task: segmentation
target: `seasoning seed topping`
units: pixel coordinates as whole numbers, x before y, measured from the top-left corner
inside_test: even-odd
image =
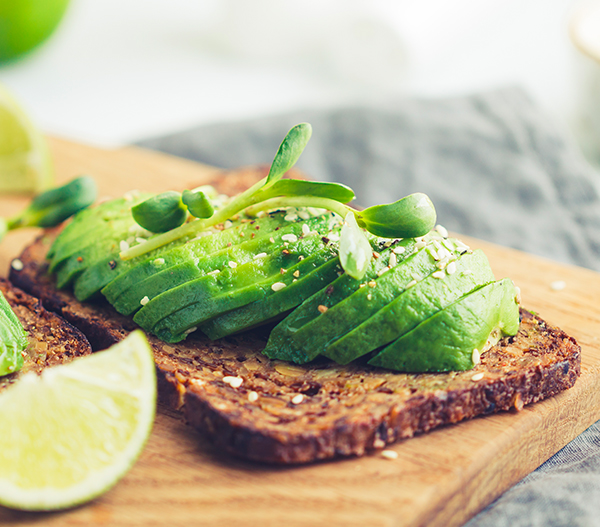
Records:
[[[207,273],[209,275],[215,275],[219,273],[221,271],[218,269],[216,269]]]
[[[566,288],[566,282],[561,280],[556,280],[558,281],[553,281],[550,285],[551,290],[556,291],[560,291]]]
[[[164,258],[156,258],[153,262],[154,265],[159,266],[163,265],[165,262]]]
[[[309,227],[307,224],[303,224],[302,227],[302,233],[305,237],[306,236],[311,232]]]
[[[373,288],[377,286],[376,282],[372,280],[373,281],[369,281],[367,285],[371,288]]]
[[[447,266],[446,268],[446,272],[450,275],[454,274],[456,271],[456,263],[455,261],[451,261]]]
[[[327,306],[323,305],[319,305],[318,307],[318,311],[321,313],[323,313],[327,312],[328,308]]]
[[[147,304],[150,301],[148,296],[145,296],[140,300],[140,304],[143,306]]]
[[[297,242],[298,239],[296,235],[294,234],[286,234],[281,237],[284,241],[295,243],[293,242]]]
[[[380,454],[383,458],[391,460],[394,460],[398,458],[398,454],[396,451],[390,450],[382,450]]]
[[[432,275],[434,278],[441,279],[445,278],[446,274],[445,271],[441,270],[437,271],[435,271]]]
[[[233,261],[229,261],[228,264],[229,267],[233,269],[237,267],[237,263]]]
[[[242,385],[243,381],[243,378],[234,376],[224,376],[222,380],[233,388],[238,388]]]
[[[276,292],[281,290],[286,287],[286,284],[282,282],[276,282],[272,284],[271,289]]]
[[[195,326],[188,329],[184,332],[187,336],[188,335],[196,331],[197,330],[197,326],[196,328]]]
[[[298,219],[298,215],[294,213],[288,213],[284,218],[285,221],[294,221]]]
[[[302,394],[297,394],[292,398],[291,402],[296,405],[302,403],[304,399],[304,395]]]
[[[474,374],[471,378],[472,381],[476,381],[475,382],[480,380],[483,379],[484,375],[483,371],[478,373]]]
[[[396,254],[392,252],[390,255],[389,260],[389,266],[391,267],[395,267],[397,264],[397,258]]]
[[[480,363],[480,358],[481,358],[479,350],[475,348],[472,353],[472,361],[474,365],[476,365]]]
[[[248,394],[248,401],[251,402],[255,402],[257,401],[259,397],[258,393],[254,391],[250,391]]]
[[[269,240],[271,243],[274,243],[275,241],[273,237],[270,237]]]
[[[264,252],[256,254],[253,258],[254,260],[266,257],[267,255],[268,254]]]
[[[436,225],[435,230],[444,238],[448,238],[448,232],[446,228],[441,225]]]
[[[417,281],[415,280],[413,280],[407,284],[406,287],[407,288],[409,288],[417,284]]]
[[[301,271],[297,270],[293,272],[293,276],[297,278],[300,276],[300,272]]]
[[[390,270],[390,267],[385,267],[376,272],[378,277],[383,275],[383,274],[389,270]]]
[[[302,210],[304,211],[298,211],[298,213],[297,213],[300,218],[304,220],[308,220],[310,218],[310,214],[306,211]]]
[[[234,225],[233,224],[230,220],[226,220],[223,224],[223,228],[226,229],[230,228]]]
[[[20,259],[16,258],[12,260],[11,265],[11,266],[14,270],[19,271],[23,270],[24,266],[23,262]]]
[[[122,252],[127,251],[130,247],[128,242],[124,240],[123,240],[119,242],[120,251]]]
[[[397,246],[399,247],[394,247],[392,250],[392,252],[398,255],[399,254],[403,254],[406,250],[407,249],[403,246]]]

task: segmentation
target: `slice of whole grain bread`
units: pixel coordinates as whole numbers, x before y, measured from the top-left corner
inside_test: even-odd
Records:
[[[176,344],[166,344],[149,334],[157,366],[160,400],[174,408],[181,409],[189,422],[222,448],[235,455],[254,460],[275,463],[303,463],[342,456],[360,455],[400,439],[465,419],[525,405],[554,395],[572,386],[580,373],[580,348],[573,338],[523,309],[519,334],[504,340],[484,354],[479,365],[472,371],[434,374],[403,374],[370,367],[361,362],[342,367],[323,360],[302,366],[268,359],[260,353],[266,343],[265,332],[255,331],[213,342],[198,335]],[[24,250],[10,274],[11,281],[40,299],[45,308],[58,313],[85,333],[95,349],[100,349],[120,340],[136,327],[131,320],[116,313],[106,303],[82,304],[69,292],[57,290],[46,269],[45,255],[54,236],[50,231]]]
[[[92,350],[90,344],[81,332],[55,313],[48,311],[41,305],[40,301],[19,289],[6,280],[0,278],[0,290],[5,297],[27,332],[29,337],[29,345],[24,353],[24,365],[19,372],[0,377],[0,390],[4,389],[14,382],[24,373],[33,372],[40,374],[44,368],[70,362],[73,358],[90,354]]]

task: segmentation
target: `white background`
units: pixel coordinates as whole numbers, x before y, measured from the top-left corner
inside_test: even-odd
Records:
[[[0,67],[0,81],[12,89],[37,124],[48,133],[102,146],[114,146],[205,123],[240,119],[306,107],[333,106],[399,96],[441,97],[508,85],[521,85],[557,119],[570,124],[578,102],[576,52],[568,37],[569,19],[578,3],[567,0],[287,0],[73,0],[65,18],[49,42],[20,61]]]

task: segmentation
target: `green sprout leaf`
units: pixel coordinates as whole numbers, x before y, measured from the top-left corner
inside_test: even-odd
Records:
[[[290,196],[323,197],[343,203],[348,203],[354,199],[355,195],[352,189],[342,184],[336,183],[308,181],[293,179],[281,179],[271,186],[264,190],[258,193],[261,201],[275,197]]]
[[[46,191],[36,196],[26,209],[17,215],[7,220],[7,226],[8,230],[24,227],[38,227],[47,228],[57,225],[80,210],[89,206],[97,199],[97,188],[94,180],[88,176],[81,176],[63,186]]]
[[[357,213],[357,221],[359,226],[378,236],[390,238],[404,238],[421,236],[427,233],[434,227],[436,220],[435,208],[427,195],[420,193],[414,193],[390,204],[373,206]]]
[[[300,123],[292,128],[281,143],[272,163],[267,178],[266,184],[272,184],[278,180],[290,169],[294,166],[307,144],[312,134],[312,128],[310,124],[306,123]]]
[[[156,233],[166,232],[182,225],[185,221],[187,217],[187,209],[182,202],[180,193],[173,191],[168,191],[152,197],[132,207],[131,211],[134,219],[139,225],[151,232]]]
[[[201,191],[195,191],[184,190],[182,196],[182,203],[186,206],[191,215],[197,218],[210,218],[214,213],[214,208],[208,197]]]
[[[372,257],[372,248],[364,233],[357,223],[355,216],[353,212],[349,212],[346,216],[341,232],[339,254],[341,264],[346,273],[357,280],[363,279]]]

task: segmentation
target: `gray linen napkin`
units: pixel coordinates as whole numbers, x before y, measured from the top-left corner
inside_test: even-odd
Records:
[[[406,100],[358,108],[301,111],[243,122],[209,125],[164,137],[143,141],[140,145],[221,167],[230,168],[251,164],[269,164],[287,129],[306,120],[313,125],[313,137],[297,165],[315,178],[346,183],[355,190],[358,204],[365,206],[393,201],[413,191],[427,192],[436,206],[439,222],[451,230],[561,261],[600,271],[600,177],[584,160],[562,130],[519,89],[509,88],[488,93],[443,100]],[[468,526],[539,526],[600,525],[600,420],[471,521]]]

